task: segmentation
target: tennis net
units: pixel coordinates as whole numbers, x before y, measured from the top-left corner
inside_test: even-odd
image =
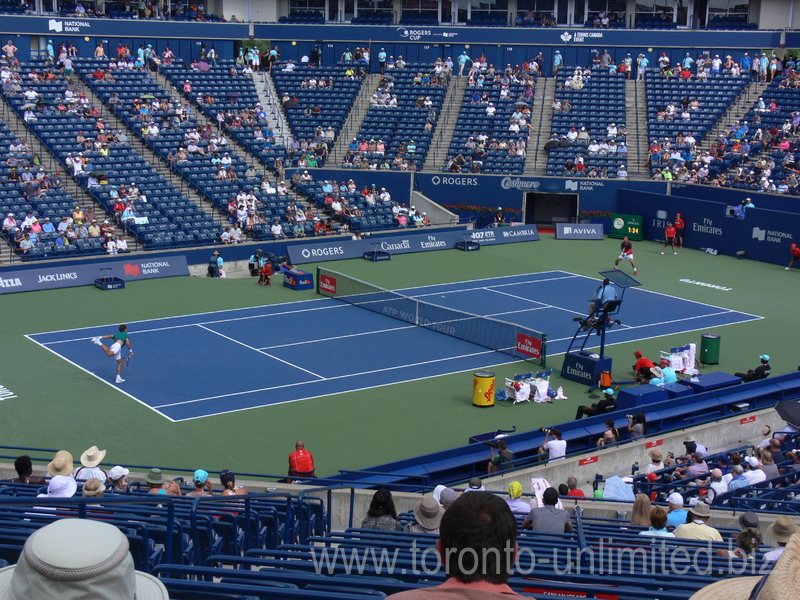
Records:
[[[545,366],[546,362],[546,334],[493,318],[480,316],[426,302],[373,285],[341,273],[321,267],[317,267],[317,290],[320,295],[334,298],[355,306],[479,345]]]

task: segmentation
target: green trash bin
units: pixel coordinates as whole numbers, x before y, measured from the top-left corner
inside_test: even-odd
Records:
[[[702,334],[701,338],[700,361],[705,364],[719,364],[720,346],[720,335],[714,334]]]

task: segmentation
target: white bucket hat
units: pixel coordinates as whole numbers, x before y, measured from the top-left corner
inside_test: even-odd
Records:
[[[135,570],[127,539],[117,527],[99,521],[79,519],[62,519],[35,531],[26,541],[18,563],[0,570],[0,600],[19,600],[35,598],[39,600],[77,600],[84,597],[100,600],[169,600],[167,590],[157,578]]]

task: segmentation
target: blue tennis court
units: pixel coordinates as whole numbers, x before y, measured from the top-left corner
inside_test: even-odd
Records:
[[[329,298],[144,321],[128,324],[135,356],[123,371],[126,383],[114,385],[115,362],[89,341],[92,337],[116,332],[116,324],[27,335],[29,339],[171,420],[178,421],[382,386],[516,362],[511,356]],[[401,293],[440,306],[505,321],[547,333],[547,356],[565,353],[576,328],[573,317],[585,315],[589,299],[599,280],[560,271],[546,272],[405,289]],[[635,288],[627,290],[619,317],[624,324],[607,332],[607,345],[745,322],[762,317]]]

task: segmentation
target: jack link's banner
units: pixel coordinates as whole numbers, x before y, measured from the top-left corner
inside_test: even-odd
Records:
[[[76,263],[66,266],[56,265],[0,271],[0,294],[88,285],[93,285],[96,279],[106,276],[118,278],[128,282],[144,279],[189,275],[189,270],[185,256],[154,257],[132,258],[125,260],[96,262],[84,264]]]

